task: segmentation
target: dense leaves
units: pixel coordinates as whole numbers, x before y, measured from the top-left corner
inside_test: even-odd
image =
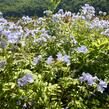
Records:
[[[88,3],[95,7],[97,12],[101,11],[106,12],[108,13],[109,11],[109,1],[107,0],[0,0],[0,12],[1,10],[4,14],[4,16],[19,16],[28,15],[32,16],[36,15],[39,16],[43,16],[43,11],[49,9],[53,11],[57,11],[59,9],[69,10],[73,12],[78,12],[78,11],[83,4]]]
[[[100,19],[104,17],[99,18],[95,16],[95,11],[94,7],[90,6],[89,4],[85,4],[81,9],[81,11],[76,14],[69,11],[65,11],[65,12],[61,9],[55,14],[49,10],[44,12],[45,16],[33,19],[27,16],[24,16],[17,21],[13,22],[7,20],[2,17],[0,19],[0,108],[5,109],[108,109],[109,107],[109,52],[109,21]]]

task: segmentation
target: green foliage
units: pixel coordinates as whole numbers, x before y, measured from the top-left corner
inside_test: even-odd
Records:
[[[63,0],[59,7],[60,8],[67,10],[69,10],[73,12],[78,12],[78,11],[83,4],[87,3],[95,7],[95,8],[97,12],[101,10],[104,11],[106,11],[108,14],[109,7],[108,9],[109,1],[107,0]]]
[[[10,0],[6,0],[8,1],[5,1],[1,3],[0,4],[0,12],[1,10],[4,14],[4,17],[6,14],[6,16],[10,15],[8,16],[21,16],[26,14],[27,15],[36,15],[37,13],[38,16],[42,16],[44,10],[48,9],[49,2],[46,0],[43,2],[43,0],[38,1],[40,0],[33,0],[35,1],[31,0],[25,0],[27,1],[23,0],[16,0],[18,1],[12,0],[14,1]]]
[[[108,4],[109,6],[109,4],[108,0],[82,0],[83,1],[79,0],[43,0],[45,1],[41,0],[0,0],[0,11],[4,13],[4,16],[17,16],[28,15],[32,16],[36,15],[39,16],[43,16],[43,12],[44,10],[48,10],[48,9],[53,11],[55,12],[56,10],[61,8],[65,10],[69,10],[73,12],[78,12],[78,11],[83,4],[88,3],[94,6],[97,12],[101,10],[102,11],[104,11],[108,13],[109,9]]]
[[[94,76],[96,76],[108,82],[109,82],[109,37],[100,33],[109,28],[102,24],[98,26],[99,23],[97,21],[97,28],[96,26],[92,28],[92,24],[96,25],[95,22],[96,18],[88,19],[83,19],[82,13],[76,18],[67,12],[63,15],[50,13],[50,14],[41,18],[35,19],[28,18],[24,17],[14,23],[6,21],[6,19],[1,18],[0,21],[1,21],[0,46],[0,108],[3,109],[64,109],[68,108],[71,109],[109,109],[109,92],[104,92],[102,93],[97,91],[98,84],[88,85],[86,81],[81,82],[79,78],[83,72],[88,72]],[[88,49],[80,51],[77,49],[84,45]],[[56,58],[58,53],[63,54],[61,59]],[[22,33],[19,35],[18,34],[18,32]],[[101,22],[100,18],[98,21]],[[103,20],[104,22],[108,23],[107,22]],[[49,57],[52,56],[52,59]]]

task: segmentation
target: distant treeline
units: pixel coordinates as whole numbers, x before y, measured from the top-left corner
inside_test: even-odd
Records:
[[[51,7],[52,5],[50,1],[52,0],[0,0],[0,11],[3,13],[4,17],[9,16],[20,16],[27,15],[32,16],[36,15],[39,16],[43,16],[43,11],[49,9],[50,5]],[[59,9],[69,10],[70,11],[74,12],[78,12],[81,7],[82,6],[86,3],[88,3],[95,7],[96,11],[99,12],[100,10],[103,11],[107,12],[109,15],[109,0],[61,0],[61,1],[55,10],[55,12]],[[54,0],[57,1],[59,0]]]

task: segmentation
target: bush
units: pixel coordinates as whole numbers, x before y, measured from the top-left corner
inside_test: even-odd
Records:
[[[109,87],[108,83],[109,79],[108,72],[109,74],[109,28],[109,21],[97,18],[95,15],[95,9],[87,4],[82,7],[81,11],[77,14],[72,13],[69,11],[64,12],[62,9],[53,15],[51,11],[43,11],[47,15],[37,19],[33,19],[27,16],[24,16],[19,20],[15,22],[11,22],[1,17],[0,20],[0,55],[0,103],[0,107],[4,109],[59,109],[109,109]]]

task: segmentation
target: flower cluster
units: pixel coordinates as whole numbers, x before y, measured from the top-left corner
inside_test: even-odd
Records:
[[[28,83],[33,83],[34,80],[31,74],[26,74],[26,75],[19,79],[18,80],[17,82],[19,87],[21,87],[27,84]]]
[[[97,78],[99,77],[95,76],[94,78],[91,74],[83,72],[81,77],[78,79],[82,82],[87,81],[88,85],[90,85],[97,84],[97,86],[97,90],[101,92],[102,94],[105,89],[106,87],[107,89],[107,83],[104,81]],[[97,82],[98,81],[99,84],[98,85]]]
[[[77,48],[77,51],[81,53],[86,53],[88,50],[86,46],[82,45],[82,46]]]
[[[109,28],[107,29],[103,32],[101,32],[102,35],[109,36]]]
[[[86,5],[82,7],[82,13],[85,18],[85,19],[89,19],[90,20],[94,15],[95,17],[95,8],[94,7],[89,5],[90,4],[84,4]]]
[[[37,65],[40,61],[42,57],[41,55],[38,56],[33,59],[33,65]]]
[[[46,64],[51,64],[53,62],[53,58],[54,57],[50,56],[48,57],[46,62],[48,63]]]
[[[53,13],[49,10],[44,12],[46,16],[38,18],[31,18],[28,16],[24,16],[17,21],[13,22],[0,17],[0,86],[2,89],[0,99],[1,107],[4,106],[3,109],[10,108],[14,106],[16,109],[20,108],[37,109],[43,108],[50,109],[57,109],[68,108],[81,109],[96,108],[96,106],[106,109],[105,104],[108,104],[109,100],[107,98],[109,97],[108,95],[104,96],[108,88],[106,81],[108,82],[109,78],[108,74],[109,68],[109,47],[108,43],[109,41],[109,37],[104,37],[109,35],[109,20],[102,20],[105,18],[99,18],[95,16],[95,10],[91,5],[86,4],[82,8],[82,12],[74,13],[60,9],[57,13]],[[93,101],[88,100],[87,97],[94,94],[96,92],[101,95],[102,95],[102,99],[105,97],[104,101],[100,98],[93,99]],[[83,71],[92,72],[99,77],[90,75],[92,74],[83,72],[79,79],[77,78],[81,73]],[[8,97],[9,99],[10,97],[9,104],[7,102]],[[98,78],[105,78],[104,81]],[[94,107],[92,104],[95,102]],[[16,106],[16,101],[18,101]],[[96,102],[98,99],[98,103]]]
[[[31,18],[28,16],[24,16],[22,17],[23,23],[24,24],[32,23],[33,22],[32,18]]]
[[[70,65],[70,56],[66,55],[62,56],[61,52],[60,54],[59,52],[57,55],[57,60],[60,61],[67,63],[67,66]]]
[[[79,78],[81,82],[87,81],[88,85],[92,85],[96,83],[94,82],[99,79],[95,76],[96,77],[92,77],[92,75],[88,73],[83,72],[81,77]]]
[[[99,18],[95,18],[94,21],[93,19],[90,25],[90,28],[93,29],[93,28],[100,29],[104,29],[109,27],[109,21],[105,20],[100,20]]]
[[[62,56],[62,55],[63,54],[59,53],[55,56],[57,56],[57,61],[65,62],[67,65],[68,67],[70,64],[70,56],[66,55]],[[41,61],[42,57],[41,55],[38,56],[33,59],[33,65],[36,65]],[[46,61],[47,64],[51,64],[54,60],[55,59],[51,56],[49,56]]]

